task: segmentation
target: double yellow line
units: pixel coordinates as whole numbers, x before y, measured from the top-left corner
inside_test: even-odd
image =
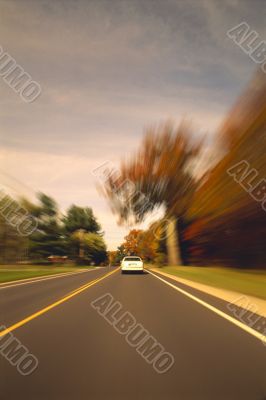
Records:
[[[0,332],[0,337],[4,336],[5,335],[9,332],[11,332],[22,326],[41,315],[49,311],[59,305],[63,303],[94,285],[111,275],[118,271],[120,267],[112,271],[99,278],[96,279],[82,286],[71,292],[67,295],[46,307],[25,318],[22,320],[12,325],[4,330]]]

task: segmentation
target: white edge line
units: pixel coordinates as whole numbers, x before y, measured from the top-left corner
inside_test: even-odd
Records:
[[[18,280],[6,282],[0,284],[0,290],[3,289],[29,284],[33,283],[38,282],[64,277],[72,275],[76,275],[81,273],[90,272],[94,270],[99,268],[100,267],[96,267],[93,269],[88,269],[80,271],[72,272],[68,272],[60,274],[54,274],[47,276],[23,279],[24,280]]]
[[[149,271],[147,271],[147,272],[163,282],[181,293],[200,304],[210,310],[227,320],[245,331],[260,340],[266,343],[266,337],[261,333],[249,327],[243,323],[234,318],[213,306],[206,302],[191,294],[160,277],[153,273]]]

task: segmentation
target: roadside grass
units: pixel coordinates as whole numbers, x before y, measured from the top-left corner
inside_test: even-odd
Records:
[[[221,267],[194,267],[188,266],[184,267],[180,266],[180,267],[167,266],[158,269],[164,272],[186,279],[219,288],[221,288],[261,298],[266,300],[266,271],[260,270],[243,270]]]
[[[29,278],[45,276],[63,273],[69,272],[73,272],[84,269],[93,268],[95,266],[78,266],[74,265],[62,266],[64,265],[4,265],[0,265],[0,283],[12,281]]]

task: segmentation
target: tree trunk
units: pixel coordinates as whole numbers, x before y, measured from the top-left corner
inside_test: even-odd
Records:
[[[168,220],[167,227],[167,232],[166,240],[168,259],[168,265],[174,266],[179,265],[181,265],[181,257],[179,243],[177,235],[176,224],[176,220],[173,216]]]
[[[84,237],[85,231],[83,229],[79,229],[78,231],[79,239],[79,258],[82,259],[84,258]]]

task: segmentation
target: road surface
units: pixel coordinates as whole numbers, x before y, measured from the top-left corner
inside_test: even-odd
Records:
[[[7,287],[0,287],[0,307],[1,325],[12,328],[12,334],[38,359],[38,366],[32,374],[24,376],[0,353],[1,389],[0,399],[55,400],[106,400],[147,400],[151,399],[170,400],[266,400],[266,346],[257,338],[215,312],[148,273],[136,275],[121,275],[120,271],[112,268],[109,277],[107,268],[98,268],[84,273]],[[108,293],[123,306],[123,312],[130,312],[139,323],[174,357],[174,364],[166,373],[158,373],[125,339],[91,304]],[[216,309],[228,314],[227,303],[166,278],[166,281],[183,290]]]

